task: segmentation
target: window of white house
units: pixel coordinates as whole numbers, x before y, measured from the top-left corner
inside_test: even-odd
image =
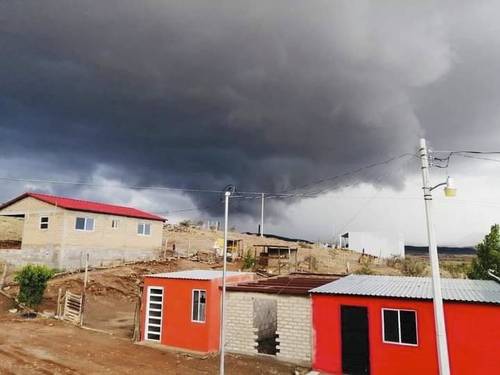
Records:
[[[75,224],[75,228],[76,230],[85,231],[93,231],[94,229],[94,220],[93,218],[83,217],[77,217],[76,220]]]
[[[204,323],[206,318],[206,290],[193,290],[192,301],[192,321],[197,322]]]
[[[40,228],[41,230],[45,230],[48,229],[49,225],[49,217],[45,216],[41,216],[43,217],[40,217]]]
[[[117,219],[113,219],[111,225],[111,226],[113,229],[117,229],[119,225],[119,220]]]
[[[393,343],[405,345],[412,345],[416,346],[418,344],[417,339],[417,328],[416,311],[410,310],[386,309],[382,309],[383,327],[383,341],[389,343]]]
[[[151,224],[147,223],[139,223],[137,229],[138,236],[139,235],[149,236],[151,233]]]

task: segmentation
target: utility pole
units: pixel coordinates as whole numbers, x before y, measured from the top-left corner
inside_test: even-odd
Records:
[[[260,236],[263,237],[264,237],[264,216],[265,194],[263,193],[261,193],[261,219]]]
[[[225,214],[224,235],[223,258],[222,288],[221,313],[220,341],[220,375],[224,375],[224,365],[225,343],[225,310],[226,282],[227,254],[228,227],[228,219],[229,199],[231,192],[229,191],[225,191]]]
[[[421,161],[423,188],[426,215],[429,249],[429,254],[431,263],[432,277],[433,297],[437,350],[438,354],[439,370],[440,375],[449,375],[450,373],[448,350],[444,314],[439,264],[438,254],[434,228],[432,217],[432,187],[430,183],[429,160],[427,148],[425,139],[420,139],[420,144],[419,153]]]

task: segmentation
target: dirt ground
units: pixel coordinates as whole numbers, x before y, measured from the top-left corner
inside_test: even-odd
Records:
[[[181,259],[167,261],[160,261],[144,262],[98,270],[91,270],[89,274],[84,319],[84,324],[89,327],[106,331],[123,338],[132,338],[134,323],[134,315],[140,292],[140,285],[143,275],[154,273],[191,269],[210,269],[214,267],[207,264]],[[63,293],[68,290],[74,293],[80,294],[83,288],[84,273],[76,273],[57,277],[49,281],[42,303],[39,307],[39,311],[56,312],[58,292],[60,288]],[[10,286],[5,292],[12,296],[16,295],[18,291],[18,286]],[[231,264],[227,267],[231,270],[237,270],[240,264]],[[7,283],[11,282],[13,274],[7,278]]]
[[[156,374],[160,373],[171,374],[217,374],[219,359],[215,356],[200,358],[135,344],[128,340],[109,335],[86,330],[53,320],[43,319],[28,320],[15,319],[3,316],[0,320],[0,374],[36,374]],[[226,373],[242,375],[259,374],[294,374],[295,367],[265,358],[255,358],[242,356],[226,355]]]

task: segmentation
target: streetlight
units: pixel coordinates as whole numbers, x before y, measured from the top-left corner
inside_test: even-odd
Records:
[[[450,375],[450,370],[444,314],[438,254],[434,228],[432,217],[432,191],[440,186],[446,185],[444,191],[446,197],[452,197],[456,195],[456,189],[453,179],[448,176],[447,181],[431,187],[430,183],[429,160],[425,139],[420,139],[420,147],[419,151],[421,162],[423,188],[426,216],[430,259],[431,263],[433,295],[433,301],[436,335],[439,369],[440,375]]]
[[[221,309],[220,336],[220,375],[224,375],[224,365],[225,343],[225,306],[226,284],[227,253],[228,227],[228,221],[229,199],[230,195],[235,191],[235,186],[229,185],[225,188],[224,197],[225,210],[224,225],[224,235],[223,258],[222,288]]]

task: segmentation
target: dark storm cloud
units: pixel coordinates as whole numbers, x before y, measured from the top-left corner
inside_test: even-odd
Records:
[[[447,78],[457,76],[459,81],[479,90],[478,77],[468,77],[471,70],[480,75],[478,64],[498,63],[498,39],[483,42],[494,49],[481,48],[483,56],[469,57],[475,51],[472,43],[459,39],[480,14],[432,3],[309,1],[99,1],[95,0],[65,1],[0,1],[0,145],[6,159],[21,155],[46,161],[46,170],[33,170],[31,174],[41,178],[65,171],[84,180],[100,164],[112,167],[113,173],[126,183],[160,184],[218,189],[231,182],[246,190],[280,191],[414,149],[417,138],[427,132],[440,140],[451,136],[442,120],[446,115],[442,100],[461,104],[452,124],[457,138],[463,137],[466,119],[464,101],[470,103]],[[360,176],[366,181],[386,184],[373,173]],[[473,91],[474,103],[479,102],[483,93]],[[6,174],[17,175],[14,169]]]

